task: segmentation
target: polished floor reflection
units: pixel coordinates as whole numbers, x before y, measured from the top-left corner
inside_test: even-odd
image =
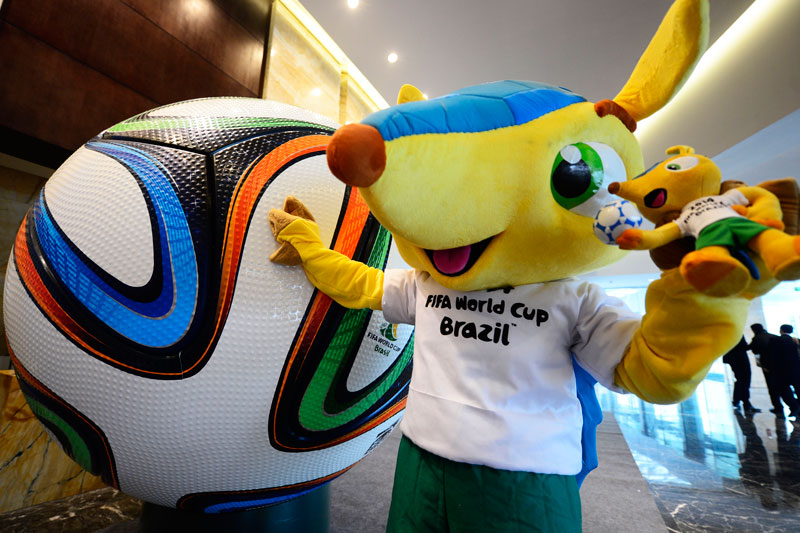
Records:
[[[778,418],[768,410],[770,403],[760,369],[754,366],[751,402],[764,410],[754,415],[747,415],[731,408],[731,390],[724,365],[717,361],[706,379],[691,398],[678,405],[664,406],[648,404],[631,395],[619,395],[597,391],[604,411],[614,413],[639,468],[648,483],[669,530],[679,532],[800,532],[800,421]]]

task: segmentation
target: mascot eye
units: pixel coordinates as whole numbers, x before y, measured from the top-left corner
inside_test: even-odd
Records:
[[[692,156],[682,156],[684,157],[679,157],[668,162],[665,166],[666,169],[674,172],[687,170],[695,166],[699,163],[699,158]]]
[[[561,149],[554,162],[551,174],[551,191],[556,202],[564,208],[585,216],[594,217],[597,211],[610,200],[606,187],[611,181],[624,181],[626,177],[625,166],[618,154],[609,146],[599,143],[588,142],[569,145]]]

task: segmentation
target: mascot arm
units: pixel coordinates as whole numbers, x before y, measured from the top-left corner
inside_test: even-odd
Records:
[[[774,222],[780,222],[783,217],[779,199],[772,193],[761,187],[741,187],[737,189],[743,194],[750,204],[747,210],[746,216],[751,219],[772,226],[775,226]]]
[[[383,292],[383,271],[353,260],[348,257],[325,246],[320,238],[318,225],[312,220],[292,216],[281,210],[271,210],[270,221],[277,240],[282,244],[287,243],[296,252],[310,282],[342,306],[355,309],[368,308],[380,311]],[[278,256],[283,247],[269,259],[277,262],[281,262]],[[284,225],[278,221],[289,222]]]
[[[615,369],[615,384],[649,402],[662,404],[679,402],[690,396],[707,373],[714,360],[735,345],[741,337],[750,302],[744,295],[722,299],[698,293],[682,277],[676,268],[663,273],[660,279],[653,282],[648,288],[646,298],[646,313],[622,359]]]
[[[667,244],[682,237],[682,233],[680,228],[675,222],[670,222],[651,230],[629,229],[624,231],[617,239],[617,243],[621,249],[630,250],[650,250]]]

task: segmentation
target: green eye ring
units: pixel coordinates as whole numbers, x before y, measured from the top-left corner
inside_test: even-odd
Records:
[[[665,166],[669,170],[676,171],[681,170],[681,166],[680,165],[673,163],[671,163]]]
[[[559,151],[551,170],[551,192],[557,203],[566,209],[571,209],[582,204],[595,195],[602,187],[605,173],[602,159],[595,149],[587,144],[579,142],[565,147]]]

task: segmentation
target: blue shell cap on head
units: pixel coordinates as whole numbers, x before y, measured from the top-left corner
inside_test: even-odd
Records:
[[[473,133],[524,124],[551,112],[587,99],[566,89],[536,82],[520,81],[500,81],[468,87],[436,99],[411,102],[379,111],[367,116],[361,123],[376,127],[386,141],[406,136],[433,133]]]

